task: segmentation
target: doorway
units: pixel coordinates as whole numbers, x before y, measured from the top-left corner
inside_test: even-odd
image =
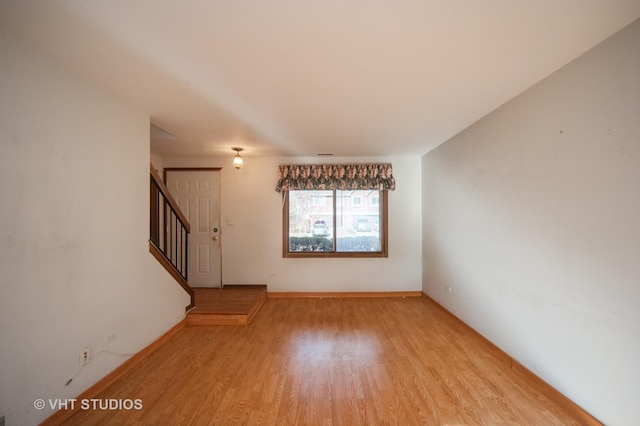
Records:
[[[191,287],[222,288],[221,241],[220,213],[221,207],[221,197],[220,168],[206,169],[169,168],[165,170],[165,180],[167,188],[190,223],[191,229],[189,236],[189,244],[188,281]]]

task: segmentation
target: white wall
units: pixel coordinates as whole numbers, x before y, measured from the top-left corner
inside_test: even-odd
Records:
[[[275,191],[279,164],[317,163],[324,162],[316,157],[306,158],[259,158],[245,157],[245,166],[239,170],[232,169],[230,158],[207,159],[203,158],[163,158],[163,167],[222,167],[222,222],[223,282],[227,284],[267,284],[269,292],[338,292],[375,291],[419,291],[421,279],[421,255],[420,232],[421,226],[420,157],[350,158],[331,158],[332,163],[381,162],[392,162],[398,190],[389,192],[389,258],[347,259],[306,259],[282,257],[282,196]],[[226,224],[231,220],[232,226]]]
[[[149,344],[182,319],[189,297],[148,253],[149,117],[114,99],[101,90],[76,78],[44,57],[3,34],[0,41],[0,219],[0,415],[6,415],[6,425],[35,425],[53,413],[53,409],[35,410],[35,399],[74,398],[127,358],[98,352],[105,349],[122,353],[135,353]],[[69,385],[64,385],[79,369],[78,353],[87,345],[95,355]],[[107,344],[106,337],[115,333],[115,339]]]
[[[162,178],[163,174],[163,170],[164,170],[162,157],[158,155],[155,155],[151,154],[150,157],[150,162],[153,167],[158,171],[158,173]]]
[[[423,290],[558,390],[609,425],[633,425],[640,419],[640,160],[640,20],[630,26],[423,157]]]

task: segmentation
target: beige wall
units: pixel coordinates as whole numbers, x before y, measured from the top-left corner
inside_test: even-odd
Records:
[[[107,352],[134,353],[145,347],[182,319],[189,297],[148,253],[149,117],[115,100],[101,90],[71,75],[41,55],[0,34],[0,197],[0,376],[0,414],[5,416],[7,425],[33,425],[53,413],[50,407],[39,411],[34,408],[35,399],[73,398],[127,359]],[[95,357],[79,372],[79,352],[88,345]],[[66,387],[66,382],[77,372],[77,377]],[[107,335],[116,337],[107,344]]]
[[[228,284],[266,283],[270,292],[337,292],[374,291],[420,291],[421,257],[420,230],[421,226],[420,183],[420,157],[332,158],[331,162],[341,163],[376,162],[392,162],[397,189],[389,193],[389,258],[349,259],[318,259],[282,258],[282,196],[275,191],[279,164],[324,162],[316,157],[306,158],[256,158],[245,156],[245,167],[239,170],[231,168],[232,155],[227,158],[163,158],[163,167],[222,167],[222,221],[223,283]]]
[[[640,417],[640,230],[640,20],[630,26],[423,157],[423,290],[556,388],[608,425],[635,425]]]

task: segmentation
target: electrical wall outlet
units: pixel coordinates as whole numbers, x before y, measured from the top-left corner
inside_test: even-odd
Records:
[[[87,347],[80,352],[79,357],[79,362],[81,366],[83,366],[87,364],[90,360],[90,349],[91,348]]]

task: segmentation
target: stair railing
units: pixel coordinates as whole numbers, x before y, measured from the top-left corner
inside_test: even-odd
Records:
[[[150,170],[150,231],[149,250],[154,256],[176,280],[191,297],[191,303],[187,310],[194,306],[194,291],[188,283],[188,236],[191,226],[155,169],[151,165]]]

